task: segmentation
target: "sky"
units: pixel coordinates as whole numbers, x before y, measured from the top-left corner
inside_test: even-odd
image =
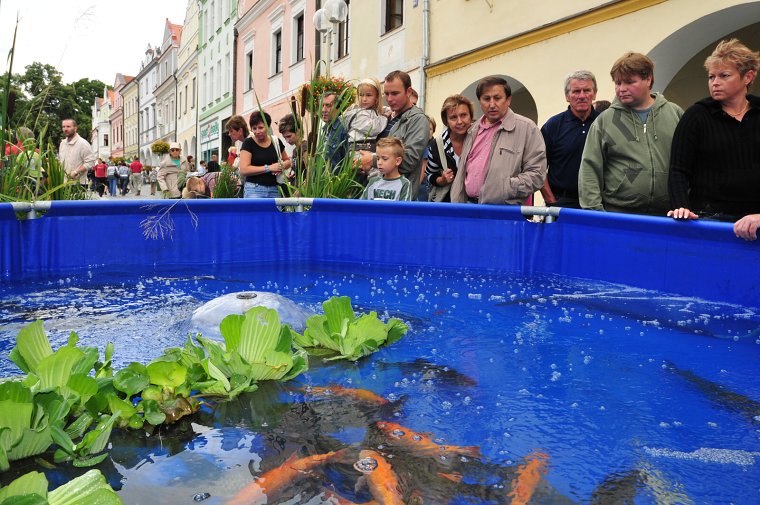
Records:
[[[83,78],[96,79],[113,86],[116,73],[134,76],[138,73],[148,43],[157,48],[162,41],[166,17],[174,24],[183,24],[188,0],[0,0],[0,54],[2,58],[2,73],[7,72],[8,62],[7,57],[13,42],[13,35],[17,14],[19,19],[13,67],[13,73],[23,73],[24,67],[36,61],[53,66],[63,73],[63,83],[71,83]]]

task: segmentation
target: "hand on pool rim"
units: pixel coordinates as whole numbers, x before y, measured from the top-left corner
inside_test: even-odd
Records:
[[[757,231],[760,226],[760,214],[750,214],[742,218],[735,223],[733,228],[736,236],[745,240],[752,241],[757,240]]]

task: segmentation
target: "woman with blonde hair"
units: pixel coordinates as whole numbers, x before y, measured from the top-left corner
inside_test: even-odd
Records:
[[[671,208],[667,215],[677,219],[692,219],[705,218],[726,221],[736,221],[734,231],[737,237],[755,241],[760,218],[760,97],[749,94],[760,65],[760,53],[751,50],[736,39],[720,42],[704,64],[707,71],[710,96],[692,105],[684,114],[675,131],[672,145],[668,186]]]

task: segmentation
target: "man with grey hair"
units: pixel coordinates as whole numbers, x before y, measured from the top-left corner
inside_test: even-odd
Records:
[[[548,175],[541,191],[547,206],[580,208],[578,193],[578,174],[587,133],[591,124],[599,114],[593,106],[597,91],[597,83],[594,75],[590,71],[580,70],[570,74],[565,78],[564,87],[566,100],[569,104],[567,110],[552,117],[540,128],[545,142],[548,166]]]

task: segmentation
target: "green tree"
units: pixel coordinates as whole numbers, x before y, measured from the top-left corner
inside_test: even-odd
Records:
[[[12,126],[27,126],[33,130],[38,139],[50,142],[56,146],[62,137],[61,120],[68,118],[74,118],[78,124],[78,133],[84,138],[89,140],[91,129],[91,107],[97,97],[101,97],[105,85],[101,81],[84,78],[69,84],[64,84],[61,73],[52,65],[35,62],[25,67],[25,73],[13,75],[11,83],[23,91],[23,95],[16,98],[15,112],[11,118]],[[39,135],[45,130],[47,138],[41,139]]]

